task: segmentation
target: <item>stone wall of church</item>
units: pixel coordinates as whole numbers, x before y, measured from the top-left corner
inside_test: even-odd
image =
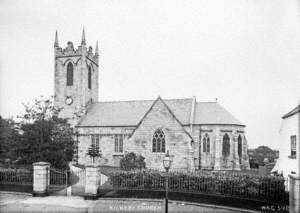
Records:
[[[145,157],[146,166],[149,168],[157,168],[162,169],[162,163],[165,153],[152,153],[152,140],[155,130],[159,128],[164,131],[166,142],[166,148],[174,158],[172,168],[177,169],[191,169],[192,166],[197,169],[234,170],[249,169],[249,159],[247,153],[247,142],[245,136],[244,127],[232,125],[193,125],[191,134],[191,126],[184,126],[185,130],[193,136],[194,143],[190,143],[191,139],[176,120],[161,103],[157,103],[143,121],[138,128],[134,131],[135,127],[83,127],[78,129],[80,135],[78,140],[80,141],[78,150],[79,164],[89,164],[93,161],[87,154],[88,149],[91,145],[91,135],[99,135],[100,139],[99,145],[102,152],[102,156],[96,159],[96,164],[101,165],[119,166],[120,159],[128,152],[133,152],[141,155]],[[123,146],[123,153],[115,153],[114,135],[125,135]],[[230,153],[228,157],[222,156],[222,150],[223,138],[226,133],[230,139]],[[206,135],[210,138],[210,148],[209,152],[204,152],[203,147],[203,141],[199,141]],[[239,135],[242,137],[242,156],[240,160],[238,153],[238,144],[237,139]],[[190,144],[193,148],[191,153]]]
[[[125,140],[124,143],[126,143],[126,140],[134,129],[131,127],[83,127],[78,129],[79,134],[78,155],[78,163],[86,165],[92,163],[92,159],[87,153],[88,149],[91,145],[92,141],[91,139],[92,135],[99,135],[99,147],[102,154],[100,158],[95,158],[95,164],[100,165],[119,166],[120,157],[121,159],[124,155],[124,151],[123,153],[115,153],[114,135],[119,135],[121,134],[125,136]]]
[[[193,131],[194,144],[195,156],[194,154],[195,164],[196,168],[204,169],[227,170],[225,169],[232,170],[249,169],[249,161],[247,151],[247,141],[246,141],[244,128],[243,126],[229,125],[193,125],[192,129]],[[222,150],[223,138],[226,133],[230,139],[230,153],[228,157],[224,157],[222,154]],[[210,148],[209,152],[204,152],[203,147],[203,139],[206,134],[210,140]],[[239,134],[242,138],[242,156],[240,160],[238,152],[238,138]],[[190,130],[189,125],[185,129]],[[200,137],[202,141],[200,142]]]
[[[152,139],[154,131],[159,127],[164,131],[166,140],[166,150],[170,150],[170,154],[174,156],[174,161],[172,167],[175,169],[189,169],[191,165],[190,159],[194,160],[194,165],[196,169],[234,170],[245,169],[249,169],[249,159],[247,153],[247,142],[244,136],[244,127],[232,125],[194,125],[192,134],[194,141],[192,145],[193,153],[193,157],[189,147],[190,139],[175,119],[166,112],[164,108],[158,105],[153,110],[134,133],[131,138],[129,138],[135,127],[86,127],[78,129],[80,134],[79,139],[80,140],[78,153],[79,159],[79,164],[89,164],[93,161],[87,154],[88,149],[91,145],[91,135],[100,135],[100,149],[102,152],[102,156],[96,159],[96,164],[100,165],[119,166],[120,159],[128,152],[134,152],[145,157],[146,165],[149,168],[157,168],[162,169],[162,163],[165,153],[152,153]],[[123,146],[123,153],[115,153],[114,134],[120,134],[125,135]],[[228,134],[230,141],[230,153],[228,157],[222,156],[222,145],[224,134]],[[200,144],[200,135],[202,139],[206,133],[210,139],[210,152],[203,152],[203,143]],[[240,134],[242,137],[242,158],[239,160],[237,139]],[[190,126],[185,126],[185,130],[190,132]]]
[[[193,157],[191,151],[190,147],[191,143],[191,139],[186,132],[161,101],[158,101],[144,119],[140,125],[135,131],[130,139],[128,143],[126,143],[125,150],[131,151],[142,154],[145,157],[146,167],[150,168],[154,168],[163,169],[163,158],[165,157],[165,153],[156,153],[152,152],[152,141],[153,135],[156,129],[162,129],[165,135],[166,147],[165,146],[166,151],[169,150],[170,155],[173,156],[173,160],[172,169],[193,169],[194,166],[191,161]]]

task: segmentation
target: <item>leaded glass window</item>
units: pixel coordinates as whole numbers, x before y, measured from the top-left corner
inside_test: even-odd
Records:
[[[92,145],[98,149],[99,149],[100,135],[94,134],[95,135],[91,135],[91,141]]]
[[[242,138],[240,134],[238,137],[238,153],[240,159],[242,156]]]
[[[203,139],[203,152],[205,152],[209,153],[210,151],[210,139],[208,134],[206,133]]]
[[[153,145],[152,143],[152,151],[155,152],[165,152],[165,137],[164,133],[161,129],[157,129],[154,133],[152,141]]]
[[[227,133],[223,136],[223,138],[222,153],[224,157],[225,157],[229,156],[230,152],[230,139]]]
[[[123,145],[124,135],[120,134],[116,135],[114,135],[115,149],[113,150],[117,153],[123,153]]]

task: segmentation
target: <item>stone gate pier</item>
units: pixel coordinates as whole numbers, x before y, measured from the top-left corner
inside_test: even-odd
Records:
[[[87,165],[85,169],[86,180],[85,181],[85,199],[96,199],[98,194],[98,190],[100,183],[100,168],[94,165]]]
[[[48,195],[49,188],[50,182],[50,163],[46,162],[35,162],[37,163],[33,163],[33,196],[44,196]]]

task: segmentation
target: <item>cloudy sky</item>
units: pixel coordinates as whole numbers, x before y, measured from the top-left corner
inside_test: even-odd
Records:
[[[198,101],[214,101],[217,97],[219,102],[247,126],[247,135],[250,148],[265,144],[275,149],[279,146],[278,134],[282,115],[296,106],[299,100],[300,94],[300,8],[298,0],[194,0],[114,0],[78,1],[74,0],[54,1],[37,0],[33,1],[0,0],[0,115],[7,117],[16,116],[23,112],[22,102],[29,102],[41,95],[48,96],[53,95],[54,83],[54,63],[53,46],[55,30],[58,30],[60,46],[66,47],[67,41],[73,41],[75,46],[80,45],[82,27],[85,26],[87,44],[94,47],[97,40],[99,41],[100,59],[100,100],[155,99],[159,94],[163,98],[183,98],[196,96]]]

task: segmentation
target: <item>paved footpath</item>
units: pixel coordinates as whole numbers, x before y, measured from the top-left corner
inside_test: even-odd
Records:
[[[53,196],[43,197],[33,197],[30,195],[20,194],[6,193],[0,192],[0,212],[6,212],[10,213],[17,212],[76,212],[81,213],[88,212],[88,208],[91,206],[93,201],[87,201],[80,197]]]
[[[145,213],[149,212],[154,213],[160,213],[164,212],[164,203],[160,200],[145,200],[123,199],[101,199],[93,201],[89,200],[85,200],[81,197],[65,196],[32,197],[30,194],[13,193],[0,192],[0,213],[25,212],[74,212],[78,213],[85,212],[89,213],[100,212],[114,213],[129,212],[127,213],[133,212],[137,213],[140,212]],[[173,213],[188,212],[195,212],[232,213],[239,213],[244,211],[229,209],[222,209],[211,206],[185,204],[181,202],[170,202],[169,207],[169,212]]]

